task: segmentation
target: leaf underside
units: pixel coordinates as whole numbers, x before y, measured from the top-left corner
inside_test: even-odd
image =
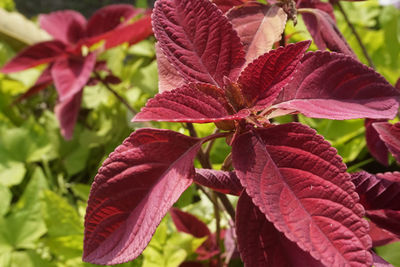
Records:
[[[398,162],[400,162],[400,123],[398,122],[392,125],[392,124],[385,122],[377,122],[379,123],[374,123],[373,126],[378,133],[381,139],[386,145],[389,150]]]
[[[171,208],[170,211],[171,216],[174,223],[178,231],[187,233],[197,238],[199,238],[211,235],[211,233],[208,228],[206,224],[198,219],[193,215],[189,213],[180,210],[176,208]]]
[[[240,195],[243,189],[241,184],[234,171],[230,172],[207,169],[196,169],[196,174],[194,178],[194,182],[201,185],[211,188],[216,191],[226,194]]]
[[[365,122],[365,129],[366,143],[369,150],[372,156],[376,159],[382,164],[386,166],[388,166],[388,156],[389,152],[388,149],[385,144],[380,138],[378,133],[374,127],[373,128],[373,123],[378,122],[387,122],[387,120],[382,120],[366,119]]]

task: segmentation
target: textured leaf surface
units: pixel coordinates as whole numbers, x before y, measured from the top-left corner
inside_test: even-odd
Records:
[[[174,66],[170,63],[162,51],[162,50],[157,42],[155,46],[156,50],[156,51],[158,71],[159,82],[158,87],[160,93],[178,88],[184,85],[185,81],[182,76],[178,73]]]
[[[378,133],[380,137],[384,142],[389,150],[398,162],[400,162],[400,124],[399,122],[392,125],[392,124],[385,122],[380,122],[378,123],[374,123],[373,126],[376,130]]]
[[[361,200],[361,204],[367,209],[387,209],[400,210],[400,173],[398,172],[378,174],[374,175],[363,171],[355,173],[351,174],[353,184],[355,184],[357,193],[360,195]]]
[[[309,41],[305,41],[279,48],[271,51],[261,56],[248,65],[241,74],[238,81],[242,86],[242,93],[251,107],[254,104],[261,109],[271,105],[281,90],[290,80],[293,76],[294,72],[310,43]]]
[[[365,122],[365,130],[366,140],[367,146],[372,156],[376,159],[382,164],[386,166],[388,166],[388,153],[389,153],[388,149],[385,144],[380,138],[378,133],[374,127],[373,128],[373,123],[378,122],[387,122],[387,120],[380,120],[366,119]]]
[[[308,253],[302,250],[294,243],[289,240],[275,228],[273,224],[267,220],[265,216],[252,202],[251,198],[244,191],[238,200],[236,219],[236,225],[237,240],[240,253],[245,266],[286,267],[294,266],[299,267],[320,267],[325,266],[316,260]]]
[[[35,66],[53,61],[64,54],[65,45],[59,41],[45,41],[26,48],[18,54],[5,65],[0,71],[4,73],[8,73],[20,71],[31,68]]]
[[[171,216],[174,223],[178,231],[184,232],[189,234],[195,237],[199,238],[211,235],[211,233],[208,228],[206,224],[198,219],[193,215],[189,213],[180,210],[176,208],[171,208],[170,211]]]
[[[76,94],[69,97],[57,103],[55,107],[55,114],[60,124],[61,133],[66,140],[70,140],[73,136],[74,129],[78,116],[81,104],[83,90],[76,92]]]
[[[273,44],[281,39],[281,36],[286,24],[287,16],[283,9],[277,6],[272,6],[255,3],[251,3],[251,4],[232,9],[227,15],[228,18],[237,32],[244,47],[246,55],[246,62],[248,63],[272,49]]]
[[[157,1],[153,13],[153,22],[154,32],[161,48],[169,60],[186,80],[192,82],[204,82],[222,87],[224,84],[223,79],[225,75],[235,81],[244,62],[244,56],[243,47],[238,36],[227,19],[217,7],[208,0],[200,0],[196,1],[184,0],[165,0],[163,1]]]
[[[346,173],[346,167],[342,162],[335,149],[333,148],[310,128],[298,123],[289,123],[268,128],[264,128],[243,134],[237,138],[233,145],[233,164],[240,180],[256,206],[260,209],[279,231],[305,251],[309,251],[314,258],[329,266],[362,265],[371,265],[371,256],[368,250],[372,244],[368,234],[368,224],[362,217],[364,212],[361,204],[357,203],[359,198],[350,179],[350,175]]]
[[[282,91],[276,102],[277,107],[285,109],[298,111],[309,117],[336,119],[373,118],[373,119],[386,118],[393,118],[397,112],[399,93],[381,75],[350,57],[342,54],[318,51],[320,52],[309,52],[303,57],[302,62],[292,80]]]
[[[201,185],[211,188],[216,191],[226,194],[240,195],[243,188],[238,178],[234,172],[221,171],[208,169],[196,169],[196,174],[194,178],[194,182]]]
[[[136,131],[115,150],[103,164],[93,183],[88,203],[85,221],[84,260],[90,262],[100,264],[114,264],[128,261],[137,257],[147,245],[160,221],[186,188],[192,183],[192,178],[194,174],[193,161],[201,145],[201,139],[188,137],[168,130],[146,129],[141,129]]]
[[[153,99],[149,100],[144,108],[134,117],[132,121],[148,121],[152,120],[157,121],[188,122],[196,122],[200,123],[239,119],[247,116],[248,112],[245,110],[236,114],[232,115],[227,111],[231,109],[224,97],[224,91],[217,87],[207,84],[193,84],[190,86],[181,86],[183,87],[171,91],[156,95]]]
[[[41,28],[45,30],[56,39],[66,44],[74,44],[81,38],[85,37],[86,23],[86,19],[79,13],[75,11],[71,10],[65,10],[53,12],[49,14],[44,14],[39,16],[39,23]]]
[[[96,56],[93,52],[86,57],[71,58],[63,58],[56,61],[51,68],[51,72],[54,82],[56,88],[58,93],[60,102],[62,102],[82,90],[82,89],[88,81],[90,77],[92,71],[95,65]]]

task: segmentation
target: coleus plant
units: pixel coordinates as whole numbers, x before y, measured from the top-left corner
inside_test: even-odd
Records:
[[[257,44],[258,37],[243,42],[229,19],[209,0],[158,0],[153,11],[153,30],[158,41],[157,48],[161,91],[134,117],[133,121],[164,121],[190,123],[214,123],[222,131],[203,138],[188,136],[169,130],[145,128],[135,131],[106,159],[95,178],[91,188],[85,220],[84,261],[100,264],[116,264],[134,259],[144,250],[161,220],[181,194],[194,182],[220,192],[238,195],[239,199],[236,209],[235,225],[239,251],[246,266],[371,266],[377,258],[371,251],[371,238],[368,231],[368,223],[364,218],[364,209],[346,168],[336,150],[312,129],[299,123],[275,124],[272,119],[278,116],[299,113],[316,118],[341,119],[368,118],[379,119],[392,118],[396,115],[399,104],[399,93],[380,75],[348,55],[323,51],[307,52],[309,41],[292,44],[272,50],[263,43]],[[225,170],[195,169],[193,162],[196,156],[202,154],[202,145],[217,138],[225,138],[233,151],[227,156]],[[255,14],[250,12],[247,19],[254,19]],[[256,23],[251,27],[259,27],[261,23]]]
[[[0,70],[4,73],[16,72],[31,68],[41,64],[47,63],[48,65],[33,86],[17,100],[20,100],[30,96],[44,89],[54,83],[58,96],[58,101],[55,107],[55,112],[60,124],[61,132],[65,139],[71,139],[80,107],[84,85],[89,83],[93,71],[105,70],[104,62],[96,62],[97,55],[105,50],[127,42],[132,44],[140,41],[152,34],[150,15],[145,10],[137,9],[130,5],[124,4],[117,4],[104,7],[95,12],[88,21],[78,12],[71,10],[58,11],[48,14],[39,16],[40,27],[47,31],[55,40],[41,42],[28,47],[19,53]],[[138,16],[142,17],[132,22]]]

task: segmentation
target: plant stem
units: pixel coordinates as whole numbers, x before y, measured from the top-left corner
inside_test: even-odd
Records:
[[[375,67],[372,60],[367,51],[361,39],[354,26],[349,19],[345,11],[339,1],[338,0],[336,4],[343,16],[346,22],[350,28],[356,39],[362,50],[364,56],[368,62],[368,64],[371,68],[375,69]]]
[[[219,205],[213,205],[214,207],[214,211],[216,222],[216,243],[219,251],[217,255],[216,254],[217,260],[217,266],[221,266],[221,259],[220,236],[221,231],[220,218],[220,212]],[[218,193],[214,192],[212,194],[214,201],[218,203],[217,194]]]

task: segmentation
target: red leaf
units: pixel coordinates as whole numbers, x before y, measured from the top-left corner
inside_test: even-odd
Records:
[[[243,189],[242,185],[241,185],[239,180],[234,172],[221,171],[208,169],[196,169],[196,174],[194,178],[194,182],[201,185],[211,188],[216,191],[226,194],[240,195],[240,194]]]
[[[357,59],[356,55],[354,53],[339,30],[336,26],[335,21],[325,12],[321,10],[317,9],[313,9],[309,8],[306,12],[302,13],[302,15],[304,22],[314,41],[317,46],[320,50],[330,49],[331,51],[343,53]]]
[[[368,234],[368,224],[362,217],[364,213],[362,205],[357,203],[359,198],[350,179],[350,175],[346,173],[346,167],[342,162],[335,149],[313,130],[308,127],[298,123],[290,123],[267,128],[262,128],[242,134],[234,141],[232,153],[234,167],[239,178],[246,191],[252,198],[255,205],[265,214],[267,219],[290,240],[294,242],[302,249],[309,252],[314,258],[329,266],[345,266],[353,264],[366,265],[371,265],[371,256],[368,250],[372,244]]]
[[[364,171],[351,174],[353,184],[355,184],[357,193],[360,195],[361,200],[361,204],[367,209],[387,209],[400,210],[400,172],[387,173],[374,175]],[[392,178],[397,177],[397,181]]]
[[[172,90],[180,87],[184,85],[185,81],[182,76],[178,73],[174,66],[170,63],[160,47],[158,43],[157,42],[155,46],[156,52],[158,71],[159,81],[158,83],[159,93]]]
[[[342,54],[317,51],[319,52],[309,52],[303,57],[302,62],[290,83],[282,91],[276,102],[278,108],[290,110],[298,111],[309,117],[320,118],[338,119],[371,118],[375,119],[384,118],[392,118],[396,115],[399,104],[398,102],[399,92],[394,88],[380,75],[372,69],[362,64],[350,57]]]
[[[51,85],[53,82],[51,75],[51,68],[50,66],[46,68],[39,77],[38,79],[33,86],[28,89],[29,90],[17,98],[14,102],[14,103],[18,102],[35,94]]]
[[[65,45],[59,41],[46,41],[28,47],[23,50],[19,53],[6,64],[1,70],[1,72],[6,73],[10,73],[25,70],[41,64],[51,62],[55,60],[60,57],[64,56]]]
[[[380,209],[382,210],[367,210],[366,212],[366,216],[373,222],[378,226],[394,234],[398,237],[400,237],[400,211],[398,210]]]
[[[373,123],[378,122],[387,122],[387,120],[366,119],[365,122],[366,140],[367,146],[372,156],[376,159],[382,164],[386,166],[388,166],[388,154],[389,152],[385,144],[380,138],[378,133],[373,126]]]
[[[380,122],[378,123],[374,123],[373,126],[378,133],[381,139],[386,145],[389,150],[398,162],[400,163],[400,124],[399,122],[392,125],[392,124],[385,122]]]
[[[83,91],[81,90],[76,93],[68,98],[61,100],[56,104],[55,109],[55,114],[60,124],[61,133],[66,140],[70,140],[73,136],[74,129],[80,109],[82,96]]]
[[[194,82],[207,83],[222,87],[224,84],[224,75],[235,81],[244,62],[244,56],[243,47],[238,36],[227,19],[217,7],[208,0],[165,0],[156,2],[153,15],[153,22],[154,32],[161,48],[169,60],[175,67],[180,74],[189,82]]]
[[[288,267],[292,266],[301,267],[314,267],[325,266],[316,260],[308,253],[302,250],[294,243],[289,240],[273,226],[252,202],[251,198],[244,191],[239,199],[237,206],[236,223],[237,227],[236,230],[239,250],[245,266],[270,267]]]
[[[170,211],[171,216],[174,223],[178,231],[186,233],[191,235],[197,238],[205,237],[206,236],[210,236],[211,234],[207,225],[203,222],[198,219],[193,215],[189,213],[185,212],[182,211],[176,208],[171,208]]]
[[[192,178],[194,174],[193,160],[201,146],[201,139],[188,137],[168,130],[148,129],[138,129],[116,149],[103,164],[94,180],[89,198],[85,220],[84,261],[98,264],[109,265],[129,261],[137,257],[147,245],[161,220],[173,204],[192,182]]]
[[[373,247],[386,245],[391,243],[400,241],[400,236],[394,234],[378,226],[374,223],[373,222],[369,221],[369,234],[372,240],[372,245]]]
[[[238,81],[242,86],[242,95],[246,98],[248,103],[251,103],[250,106],[256,105],[256,109],[264,109],[272,104],[282,89],[290,80],[293,76],[294,72],[305,52],[310,44],[310,40],[304,42],[300,42],[273,50],[261,56],[248,65],[241,74]]]
[[[298,9],[301,8],[310,8],[317,9],[323,11],[329,15],[334,22],[336,21],[334,14],[334,10],[331,3],[323,2],[319,0],[297,0],[296,2],[296,6]]]
[[[92,53],[85,57],[75,57],[63,58],[56,61],[51,68],[51,72],[54,82],[56,88],[58,93],[60,102],[62,102],[82,90],[82,89],[88,81],[90,77],[92,71],[95,65],[96,57],[95,53]]]
[[[224,13],[228,11],[230,9],[235,6],[241,5],[250,0],[212,0],[213,3],[218,6],[219,10],[220,8],[223,13]]]
[[[282,8],[274,5],[264,5],[259,3],[249,2],[250,3],[233,9],[228,12],[227,16],[233,27],[237,32],[244,47],[246,54],[246,63],[249,63],[258,57],[271,50],[274,43],[279,41],[286,24],[287,15]]]
[[[57,40],[61,41],[65,44],[74,44],[80,40],[81,38],[85,37],[86,23],[86,19],[79,13],[75,11],[71,10],[65,10],[53,12],[49,14],[43,14],[39,16],[39,21],[40,27],[47,31],[51,35]]]
[[[231,115],[228,111],[230,108],[228,103],[224,97],[224,91],[217,87],[207,84],[193,84],[190,86],[185,85],[180,88],[157,95],[152,99],[149,100],[144,108],[134,117],[132,121],[151,121],[190,122],[204,123],[209,122],[216,122],[224,120],[231,120],[240,119],[245,117],[250,113],[246,110],[242,110],[241,112]]]
[[[106,6],[96,11],[90,18],[87,24],[87,36],[90,37],[96,36],[112,30],[123,24],[126,24],[130,19],[139,14],[144,12],[142,9],[135,9],[132,5],[126,4],[115,4]]]

